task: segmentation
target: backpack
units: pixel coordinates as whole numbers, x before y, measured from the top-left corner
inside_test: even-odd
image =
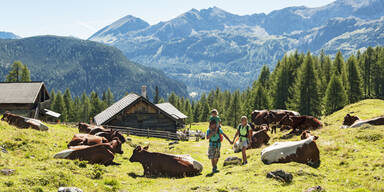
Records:
[[[223,136],[220,132],[219,130],[219,139],[216,141],[211,141],[210,139],[210,142],[215,143],[221,143],[223,140]]]
[[[247,132],[246,130],[246,135],[241,135],[240,129],[241,127],[241,123],[238,127],[239,135],[239,137],[244,137],[248,138],[249,133],[249,129],[250,127],[248,123],[246,126],[246,128]]]

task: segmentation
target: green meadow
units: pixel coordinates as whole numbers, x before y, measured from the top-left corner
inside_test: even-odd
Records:
[[[216,191],[220,192],[231,191],[300,191],[319,185],[327,191],[384,191],[384,126],[365,126],[358,128],[340,129],[344,115],[351,112],[363,119],[373,118],[384,114],[384,100],[366,100],[347,106],[341,110],[322,118],[325,127],[312,133],[320,137],[316,142],[320,151],[321,165],[317,170],[303,164],[294,163],[265,165],[260,161],[260,154],[263,147],[259,149],[248,150],[249,162],[246,166],[222,166],[225,158],[231,156],[241,157],[240,153],[234,153],[229,143],[224,140],[223,142],[219,167],[220,172],[212,176],[210,162],[207,157],[208,140],[181,142],[169,150],[168,140],[133,136],[128,136],[133,140],[123,145],[124,155],[117,154],[115,160],[121,166],[114,166],[90,165],[85,162],[59,159],[53,159],[54,154],[65,149],[68,142],[74,134],[78,133],[77,128],[64,125],[48,125],[50,129],[46,133],[30,129],[19,129],[0,121],[0,145],[6,149],[8,153],[0,152],[0,169],[7,168],[16,170],[14,174],[8,176],[0,174],[0,191],[56,191],[61,186],[75,186],[87,192],[102,191]],[[142,178],[143,170],[139,163],[128,162],[135,145],[149,146],[149,151],[161,152],[175,154],[188,154],[203,164],[204,169],[201,175],[193,177],[179,178]],[[266,173],[279,169],[292,173],[294,177],[292,182],[287,184],[271,179],[266,178]],[[278,138],[284,134],[278,130],[277,134],[271,135],[270,145],[278,141],[284,141]],[[192,129],[206,130],[208,122],[192,124]],[[232,139],[236,130],[224,125],[223,130]],[[299,140],[299,137],[294,137],[289,140]]]

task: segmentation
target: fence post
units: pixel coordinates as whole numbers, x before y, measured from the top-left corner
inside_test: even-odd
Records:
[[[149,128],[147,128],[147,138],[149,138]]]

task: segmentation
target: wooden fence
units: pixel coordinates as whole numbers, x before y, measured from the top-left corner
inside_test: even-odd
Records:
[[[117,130],[123,133],[125,133],[131,135],[141,136],[152,137],[168,139],[173,140],[178,140],[177,134],[173,132],[165,131],[154,130],[148,129],[141,129],[129,127],[113,126],[104,125],[105,128],[109,128],[115,130]]]

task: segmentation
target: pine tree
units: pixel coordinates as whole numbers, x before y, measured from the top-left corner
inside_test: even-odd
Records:
[[[74,122],[75,121],[75,117],[76,115],[74,110],[74,106],[72,96],[69,89],[67,88],[64,93],[64,95],[63,97],[66,109],[66,111],[67,121],[72,122]]]
[[[200,103],[198,102],[196,103],[192,106],[193,108],[192,107],[193,111],[193,122],[199,122],[200,120],[200,113],[201,115],[200,108]]]
[[[369,46],[361,58],[360,62],[360,66],[363,71],[362,75],[363,77],[363,87],[365,98],[371,98],[372,96],[372,91],[371,93],[372,85],[372,66],[374,65],[375,61],[375,52],[373,48]]]
[[[206,97],[205,93],[203,93],[200,100],[201,106],[200,113],[199,117],[200,115],[200,122],[204,122],[208,121],[208,118],[210,114],[210,107],[208,103],[208,101]]]
[[[157,85],[155,88],[155,92],[154,101],[153,99],[154,104],[158,104],[160,99],[159,93],[159,89]]]
[[[27,65],[23,65],[22,71],[21,74],[21,82],[31,82],[30,73],[29,69],[28,69]]]
[[[113,93],[112,92],[110,88],[108,88],[106,95],[106,102],[107,106],[110,106],[115,102]]]
[[[273,105],[275,109],[285,109],[288,107],[286,106],[289,96],[289,90],[290,86],[289,77],[289,72],[288,67],[286,63],[281,63],[279,67],[279,69],[275,69],[277,74],[276,76],[275,83],[273,90]]]
[[[106,108],[106,104],[101,101],[96,92],[92,91],[90,95],[90,102],[92,106],[90,114],[91,119],[92,118],[102,111]]]
[[[334,73],[336,76],[340,76],[344,87],[347,87],[347,80],[345,66],[344,58],[343,57],[341,51],[338,51],[336,55],[333,63],[334,69]]]
[[[252,94],[253,96],[253,109],[257,109],[260,110],[265,109],[269,109],[269,100],[267,96],[266,92],[262,84],[259,84],[256,89],[254,93]]]
[[[62,122],[66,122],[68,119],[66,108],[63,96],[61,92],[62,91],[58,91],[57,95],[56,96],[55,102],[53,106],[53,110],[56,112],[60,113],[61,114],[60,119]]]
[[[92,106],[90,102],[90,100],[86,93],[84,91],[81,97],[81,104],[82,110],[81,108],[81,113],[80,117],[81,121],[85,122],[89,122],[90,120],[90,114],[92,110]]]
[[[269,69],[267,65],[265,65],[263,66],[261,71],[257,82],[264,88],[268,89],[269,87],[270,70]]]
[[[362,82],[357,64],[357,61],[354,55],[353,55],[351,56],[350,56],[347,62],[347,66],[348,86],[346,90],[347,90],[348,99],[349,103],[354,103],[358,101],[359,101],[363,94],[362,91],[361,86],[362,88],[361,82]]]
[[[290,89],[291,94],[292,92],[293,98],[289,102],[289,106],[293,109],[299,111],[301,114],[306,115],[319,116],[321,113],[321,101],[320,96],[318,92],[319,82],[315,73],[314,68],[314,63],[310,52],[308,52],[299,70],[295,85]]]
[[[184,106],[186,114],[188,117],[186,121],[187,124],[189,124],[193,122],[193,112],[191,104],[189,100],[187,99],[185,103],[185,108]]]
[[[21,61],[15,61],[12,66],[11,69],[6,77],[6,82],[21,82],[23,71],[24,66]]]
[[[241,114],[240,115],[241,109],[240,93],[238,90],[234,92],[233,95],[230,105],[228,117],[228,123],[234,127],[236,127],[239,121]]]
[[[56,97],[55,91],[56,90],[52,89],[50,95],[50,109],[53,110],[54,110],[54,105]]]
[[[79,96],[76,96],[73,103],[74,103],[73,108],[74,112],[73,117],[73,122],[76,122],[81,121],[80,118],[81,114],[82,106],[81,100]]]
[[[333,75],[330,82],[329,82],[324,100],[325,106],[325,111],[327,115],[328,115],[340,109],[345,105],[347,101],[347,97],[345,91],[345,90],[339,77],[335,74],[336,75]]]

